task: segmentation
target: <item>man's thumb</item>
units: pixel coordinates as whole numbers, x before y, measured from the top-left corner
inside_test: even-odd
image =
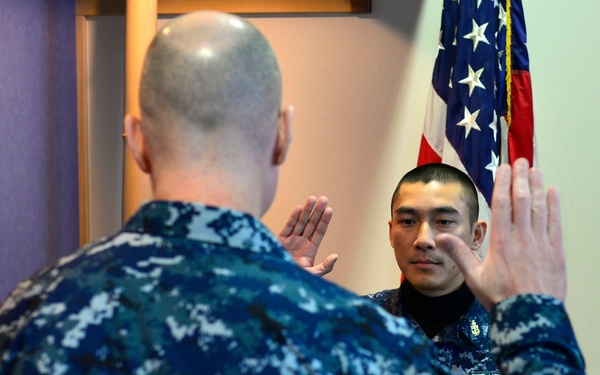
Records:
[[[447,253],[450,257],[457,265],[467,280],[469,280],[473,274],[474,270],[481,266],[481,261],[469,247],[458,237],[454,235],[444,233],[438,235],[435,240],[438,248]]]

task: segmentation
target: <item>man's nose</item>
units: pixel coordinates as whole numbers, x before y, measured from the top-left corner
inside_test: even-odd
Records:
[[[415,241],[415,247],[419,250],[425,251],[428,250],[432,250],[435,248],[435,244],[434,240],[435,234],[431,226],[427,223],[422,223],[419,228],[417,237]]]

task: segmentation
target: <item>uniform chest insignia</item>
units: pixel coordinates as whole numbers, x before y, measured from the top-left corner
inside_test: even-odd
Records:
[[[471,331],[472,335],[477,336],[481,333],[480,329],[475,320],[472,320],[471,323]]]

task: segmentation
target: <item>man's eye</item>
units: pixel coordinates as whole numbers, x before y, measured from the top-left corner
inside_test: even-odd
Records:
[[[410,225],[412,225],[416,222],[412,219],[401,219],[397,222],[399,222],[399,224],[407,226]]]
[[[454,222],[450,220],[438,220],[438,225],[445,226],[451,225]]]

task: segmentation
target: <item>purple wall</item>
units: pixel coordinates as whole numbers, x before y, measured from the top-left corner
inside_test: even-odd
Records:
[[[75,0],[0,0],[0,200],[0,299],[4,298],[17,283],[48,263],[75,250],[78,246],[77,116]]]

